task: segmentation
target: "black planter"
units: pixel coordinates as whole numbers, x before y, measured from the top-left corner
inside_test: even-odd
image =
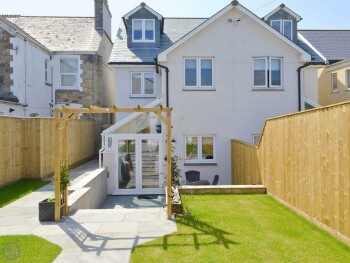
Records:
[[[48,202],[48,199],[42,200],[44,201],[39,202],[39,221],[55,221],[55,202]],[[63,207],[61,207],[60,210],[60,215],[62,218],[63,212]]]

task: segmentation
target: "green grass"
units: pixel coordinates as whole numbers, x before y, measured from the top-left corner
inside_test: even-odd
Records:
[[[22,197],[44,186],[50,182],[46,181],[23,181],[7,186],[6,186],[0,189],[0,208],[5,206],[12,202],[13,202]]]
[[[58,256],[61,251],[60,247],[49,242],[43,239],[32,235],[27,236],[0,236],[0,262],[14,262],[37,263],[42,263],[51,262]],[[4,257],[3,249],[8,242],[13,242],[19,245],[20,251],[19,257],[15,260],[9,260]],[[17,255],[16,253],[12,255]],[[9,251],[6,253],[10,253]]]
[[[191,215],[177,218],[177,232],[149,242],[134,248],[131,258],[131,262],[197,262],[318,262],[350,262],[350,248],[287,208],[280,204],[272,198],[266,195],[208,195],[194,196],[186,195],[181,197],[185,208]]]

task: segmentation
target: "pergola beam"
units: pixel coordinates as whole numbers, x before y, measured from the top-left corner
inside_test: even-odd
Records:
[[[66,107],[53,109],[54,113],[54,142],[55,148],[54,152],[55,168],[55,178],[54,176],[55,183],[54,187],[55,193],[55,221],[60,222],[60,209],[62,205],[64,209],[64,215],[68,215],[68,191],[66,190],[63,194],[63,204],[61,202],[61,198],[62,194],[60,190],[60,168],[61,162],[65,162],[68,170],[67,149],[67,130],[69,125],[81,114],[97,114],[120,113],[155,113],[158,117],[167,127],[167,215],[170,220],[172,216],[172,194],[171,183],[172,179],[171,168],[172,155],[171,122],[171,116],[172,108],[163,108],[161,105],[160,108],[143,108],[139,106],[135,108],[121,108],[117,106],[110,108],[101,108],[93,106],[89,106],[89,108],[76,108]],[[62,135],[62,148],[60,141]],[[166,117],[161,113],[166,113]],[[63,116],[61,117],[61,112]]]

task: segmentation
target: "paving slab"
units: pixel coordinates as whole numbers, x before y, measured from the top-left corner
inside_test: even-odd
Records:
[[[64,217],[59,224],[52,222],[38,222],[38,203],[49,197],[53,197],[53,187],[51,183],[34,192],[0,209],[0,235],[23,235],[34,234],[62,247],[62,252],[54,262],[75,262],[128,262],[134,246],[157,238],[176,231],[176,222],[168,220],[164,204],[164,196],[160,196],[156,199],[144,200],[133,197],[108,197],[101,209],[79,210],[68,217]],[[87,177],[89,173],[97,168],[97,161],[93,161],[71,170],[72,185]]]

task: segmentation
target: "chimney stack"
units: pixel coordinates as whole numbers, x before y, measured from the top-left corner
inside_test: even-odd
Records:
[[[111,21],[112,15],[109,9],[108,2],[108,0],[94,0],[95,2],[95,29],[102,35],[104,31],[108,36],[110,39],[111,37]]]

